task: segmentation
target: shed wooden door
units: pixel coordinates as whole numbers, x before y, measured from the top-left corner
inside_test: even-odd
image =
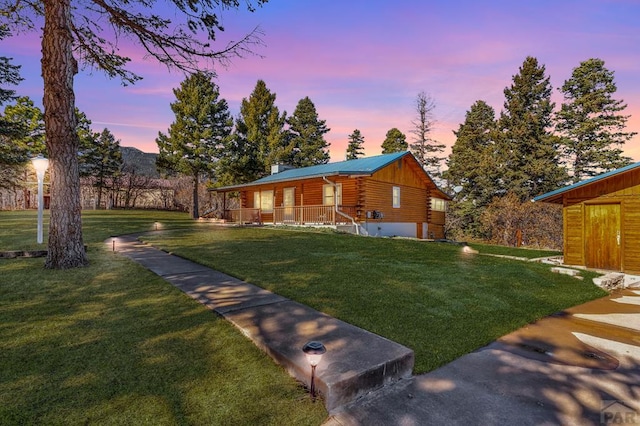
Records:
[[[620,247],[621,229],[620,208],[620,204],[602,204],[598,205],[585,205],[585,265],[586,267],[620,271],[621,267],[621,252]]]

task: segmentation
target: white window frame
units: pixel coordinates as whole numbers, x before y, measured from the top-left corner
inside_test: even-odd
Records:
[[[431,210],[434,211],[446,212],[447,205],[446,200],[438,198],[431,198]]]
[[[323,205],[328,206],[334,206],[334,185],[330,184],[324,184],[323,187]],[[339,183],[335,185],[335,194],[337,199],[338,205],[342,205],[342,185],[343,184]]]
[[[401,190],[399,186],[393,186],[392,191],[392,204],[393,208],[400,208],[401,206]]]

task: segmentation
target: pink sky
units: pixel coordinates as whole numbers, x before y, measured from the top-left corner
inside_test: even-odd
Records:
[[[253,13],[233,11],[223,16],[228,38],[235,38],[259,25],[264,32],[264,45],[256,50],[262,56],[235,60],[230,67],[217,69],[221,94],[228,102],[234,117],[238,114],[241,100],[250,95],[259,78],[277,95],[277,107],[292,114],[299,99],[309,96],[316,106],[319,115],[331,130],[327,135],[332,162],[344,159],[348,135],[356,128],[365,136],[365,155],[379,154],[386,132],[393,127],[399,128],[409,139],[416,95],[422,91],[429,93],[436,102],[434,138],[447,145],[446,155],[455,141],[453,133],[464,120],[465,113],[476,100],[486,100],[499,114],[504,101],[503,92],[528,54],[545,66],[554,88],[554,97],[558,108],[562,98],[557,90],[581,61],[595,57],[603,59],[607,68],[614,71],[618,90],[616,97],[627,102],[628,130],[640,132],[640,2],[633,0],[538,0],[534,2],[453,0],[434,1],[330,0],[319,2],[273,0]],[[134,86],[124,87],[99,72],[81,71],[75,82],[77,106],[92,120],[94,129],[109,128],[124,146],[133,146],[147,152],[157,152],[155,140],[159,131],[166,132],[173,118],[169,105],[174,99],[172,89],[180,84],[184,76],[143,58],[134,47],[125,50],[133,55],[132,69],[145,78]],[[42,97],[39,38],[35,35],[22,35],[1,42],[2,55],[14,57],[14,63],[22,65],[23,83],[17,88],[18,94],[30,96],[39,105]],[[636,137],[624,147],[627,155],[640,162],[640,136]]]

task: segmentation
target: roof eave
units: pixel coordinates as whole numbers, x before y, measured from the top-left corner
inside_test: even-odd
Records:
[[[371,176],[372,172],[364,172],[351,171],[347,172],[337,172],[321,173],[297,177],[269,180],[271,181],[263,182],[255,181],[250,183],[234,185],[223,187],[209,189],[213,192],[229,192],[248,187],[275,184],[279,183],[296,181],[309,179],[313,179],[332,176]]]

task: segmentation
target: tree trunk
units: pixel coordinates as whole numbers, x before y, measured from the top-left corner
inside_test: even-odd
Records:
[[[198,173],[196,173],[194,177],[193,186],[193,205],[192,218],[194,219],[198,219],[199,217],[199,211],[198,188],[199,184]]]
[[[45,22],[42,41],[42,74],[44,82],[44,95],[43,100],[47,150],[49,155],[51,172],[51,195],[48,252],[45,267],[52,269],[66,269],[87,265],[88,261],[84,248],[82,233],[79,170],[77,156],[79,141],[76,133],[75,102],[73,87],[73,79],[77,71],[77,64],[72,54],[72,36],[70,31],[71,9],[70,0],[44,0]]]

